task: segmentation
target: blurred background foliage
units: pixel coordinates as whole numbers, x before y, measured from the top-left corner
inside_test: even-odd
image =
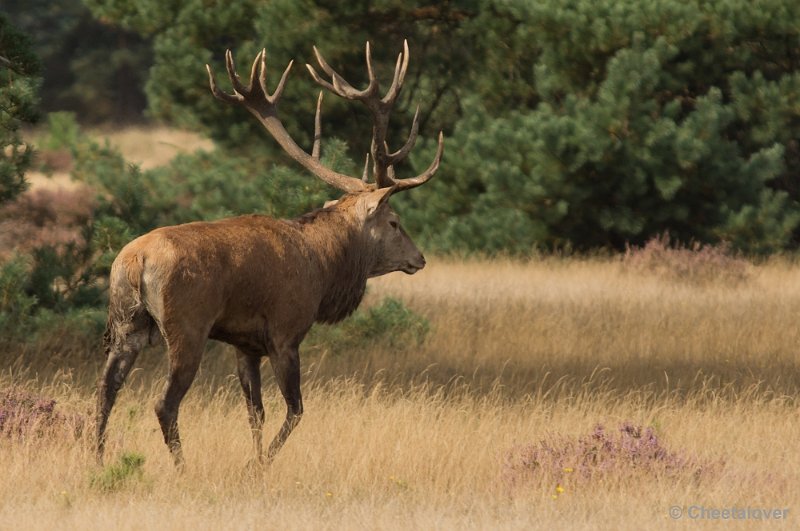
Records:
[[[271,87],[290,60],[296,61],[281,106],[281,117],[299,144],[310,147],[316,87],[302,66],[313,61],[312,44],[356,87],[365,83],[364,42],[371,41],[377,72],[386,87],[404,37],[411,48],[410,71],[391,123],[390,138],[395,146],[405,140],[417,103],[421,109],[421,140],[407,165],[397,169],[401,177],[421,172],[432,159],[439,129],[447,137],[443,165],[432,183],[392,200],[420,247],[432,252],[527,255],[544,250],[622,250],[668,232],[674,242],[721,243],[752,256],[797,250],[800,234],[800,3],[793,0],[569,0],[354,1],[268,0],[61,0],[6,0],[0,18],[0,187],[0,201],[7,202],[22,191],[32,152],[19,137],[20,124],[34,122],[38,111],[49,114],[50,148],[69,151],[73,177],[91,189],[87,215],[71,219],[77,237],[67,244],[41,246],[7,260],[0,275],[2,326],[38,312],[78,311],[82,319],[103,305],[103,282],[115,253],[133,237],[161,225],[254,212],[293,217],[319,205],[336,193],[291,163],[245,111],[216,101],[209,93],[205,62],[224,80],[224,50],[231,48],[243,73],[261,47],[266,49]],[[201,131],[213,138],[218,149],[179,156],[167,166],[145,171],[129,165],[116,150],[85,137],[79,126],[100,123],[118,125],[145,121]],[[335,168],[356,174],[370,139],[369,116],[360,106],[327,95],[323,107],[323,156]]]

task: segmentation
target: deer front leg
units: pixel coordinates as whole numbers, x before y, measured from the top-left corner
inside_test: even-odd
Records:
[[[269,358],[279,387],[287,405],[287,412],[285,420],[281,428],[269,446],[267,460],[271,462],[290,434],[299,422],[303,412],[302,399],[300,388],[300,371],[299,354],[297,346],[293,346],[278,351]]]
[[[256,459],[260,462],[263,462],[262,430],[265,419],[264,409],[262,400],[260,366],[260,355],[251,355],[237,349],[237,371],[241,386],[245,397],[252,434]]]

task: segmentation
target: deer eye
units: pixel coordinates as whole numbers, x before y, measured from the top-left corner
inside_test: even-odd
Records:
[[[399,228],[399,225],[397,221],[392,220],[390,221],[389,222],[390,226],[395,230]]]

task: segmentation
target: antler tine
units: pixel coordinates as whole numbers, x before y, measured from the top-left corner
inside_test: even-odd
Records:
[[[320,91],[318,98],[315,115],[315,127],[314,140],[312,150],[312,157],[319,160],[320,156],[321,140],[321,107],[323,99],[323,91]]]
[[[315,81],[320,85],[343,98],[351,100],[361,100],[366,101],[373,96],[378,90],[378,82],[373,72],[371,61],[371,54],[369,43],[366,44],[366,58],[369,77],[369,83],[366,89],[360,91],[356,89],[351,85],[329,65],[317,48],[313,45],[313,51],[321,69],[331,78],[330,82],[321,78],[317,73],[313,66],[306,64],[307,68]]]
[[[394,102],[402,87],[409,63],[409,50],[407,40],[404,40],[404,50],[398,56],[396,63],[393,81],[387,93],[382,100],[383,103],[390,104]]]
[[[368,40],[365,47],[365,56],[368,74],[368,87],[366,91],[376,92],[378,88],[378,82],[377,78],[374,73],[371,54],[371,48]]]
[[[330,83],[319,76],[313,66],[307,63],[306,67],[314,80],[318,84],[324,88],[336,94],[338,93],[335,88]]]
[[[362,182],[367,183],[369,178],[369,160],[370,156],[368,151],[365,158],[365,163],[362,175],[362,179],[361,177]]]
[[[260,68],[258,72],[258,80],[261,90],[265,96],[269,94],[267,86],[266,73],[266,52],[265,48],[262,48],[261,52],[257,55],[254,61],[254,69],[257,62],[260,64]],[[251,80],[251,88],[254,84]],[[291,60],[288,66],[291,66]]]
[[[327,62],[321,54],[315,45],[312,45],[312,49],[320,67],[327,75],[332,77],[336,73],[333,69]]]
[[[420,109],[418,104],[416,109],[408,139],[402,147],[393,153],[387,155],[387,161],[392,165],[393,165],[405,159],[413,148],[418,137],[419,121],[419,113]]]
[[[410,189],[422,185],[432,178],[438,169],[442,158],[444,146],[444,141],[443,132],[440,131],[438,139],[438,145],[436,154],[430,166],[421,174],[415,177],[403,179],[396,179],[392,178],[392,183],[396,188],[395,192]]]
[[[247,88],[250,92],[258,87],[264,89],[265,82],[262,86],[261,79],[263,74],[266,70],[265,50],[263,50],[257,54],[252,64],[251,69],[249,83]],[[264,94],[268,94],[267,90],[263,90]]]
[[[226,68],[235,93],[244,95],[250,92],[250,87],[244,87],[241,83],[240,79],[237,73],[236,73],[234,61],[232,53],[230,49],[228,49],[225,56],[226,62]],[[254,62],[254,68],[258,61],[258,56]]]
[[[313,50],[316,58],[321,68],[327,75],[331,77],[331,83],[325,82],[325,87],[340,96],[349,99],[355,99],[360,95],[360,91],[358,91],[339,75],[327,62],[317,48],[313,45]],[[313,67],[308,66],[311,71]]]
[[[219,89],[214,75],[210,65],[205,64],[209,77],[209,83],[212,94],[219,100],[234,104],[235,103],[241,103],[245,97],[239,94],[229,94]]]
[[[276,106],[282,94],[290,71],[293,65],[293,61],[291,59],[283,73],[274,93],[270,96],[268,96],[268,92],[265,87],[264,91],[265,97],[268,97],[271,102]],[[266,53],[264,50],[262,57],[265,57]],[[265,68],[261,72],[265,72]]]
[[[387,142],[382,142],[382,149],[378,151],[374,136],[371,147],[374,159],[376,160],[375,177],[378,187],[383,188],[394,186],[394,168],[389,160],[388,151],[389,150]],[[381,160],[380,164],[376,161]]]

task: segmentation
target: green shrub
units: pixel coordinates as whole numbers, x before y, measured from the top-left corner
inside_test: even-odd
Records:
[[[335,353],[351,350],[368,348],[378,344],[394,349],[401,349],[417,347],[424,341],[430,330],[430,324],[428,320],[405,306],[400,300],[391,297],[383,300],[381,304],[365,310],[358,310],[348,319],[337,325],[315,325],[305,344],[315,349],[328,349]]]
[[[34,52],[32,40],[13,26],[4,13],[0,13],[0,204],[12,199],[22,192],[28,186],[24,175],[33,160],[33,148],[22,140],[20,132],[23,125],[36,122],[38,118],[38,96],[40,63]]]
[[[77,145],[82,137],[75,113],[71,112],[52,112],[47,115],[47,133],[39,143],[39,148],[51,150],[69,149]]]

